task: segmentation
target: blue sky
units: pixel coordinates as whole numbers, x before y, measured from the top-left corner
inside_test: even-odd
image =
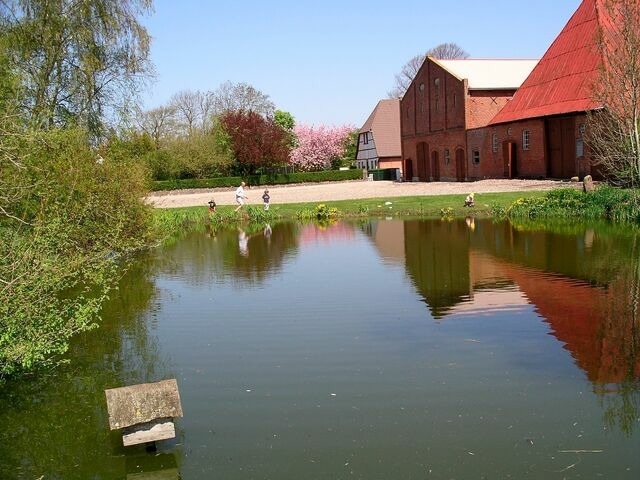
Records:
[[[450,42],[458,44],[474,58],[540,58],[580,4],[580,0],[493,1],[463,0],[447,2],[408,0],[385,1],[333,0],[306,2],[283,0],[208,0],[155,0],[155,13],[143,20],[153,38],[152,58],[156,71],[156,79],[144,96],[145,106],[149,108],[165,104],[173,94],[181,90],[215,90],[223,81],[247,82],[271,97],[277,108],[290,112],[298,123],[361,126],[377,103],[394,86],[394,76],[411,57],[441,43]]]

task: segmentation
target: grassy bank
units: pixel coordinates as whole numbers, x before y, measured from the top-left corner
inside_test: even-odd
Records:
[[[262,209],[262,205],[248,205],[239,213],[234,212],[235,206],[219,206],[211,218],[212,223],[223,224],[250,221],[260,222],[292,220],[316,218],[318,214],[330,216],[333,211],[338,216],[344,218],[356,218],[368,216],[377,217],[440,217],[444,215],[448,217],[464,217],[471,215],[478,217],[492,216],[495,211],[505,211],[515,202],[523,198],[541,198],[546,192],[505,192],[477,194],[474,207],[468,208],[463,207],[463,198],[460,194],[432,196],[380,198],[336,201],[281,204],[272,204],[268,213]],[[162,231],[170,232],[190,224],[208,221],[209,215],[206,206],[169,209],[156,209],[154,213],[157,225]],[[325,208],[318,210],[318,205],[325,205]]]
[[[590,193],[584,193],[575,189],[559,189],[546,192],[537,191],[476,194],[476,206],[465,209],[461,195],[419,196],[283,204],[272,204],[271,209],[266,213],[260,204],[247,206],[239,213],[234,212],[235,206],[219,206],[215,214],[209,216],[206,206],[169,209],[156,209],[154,213],[156,224],[160,231],[169,234],[190,225],[210,223],[217,225],[241,223],[258,223],[293,220],[376,217],[434,217],[463,218],[467,216],[482,217],[507,217],[514,220],[543,220],[547,219],[602,220],[626,224],[640,224],[640,192],[636,190],[624,190],[603,186]]]
[[[517,200],[504,210],[497,206],[494,213],[504,215],[512,219],[558,219],[556,218],[591,220],[605,220],[618,223],[633,224],[640,224],[640,191],[636,190],[615,188],[607,186],[602,186],[588,193],[573,189],[557,189],[536,197],[528,196]]]

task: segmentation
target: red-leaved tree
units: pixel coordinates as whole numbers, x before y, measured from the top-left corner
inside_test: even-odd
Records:
[[[288,162],[290,150],[290,135],[270,118],[265,118],[252,111],[231,111],[223,114],[220,118],[220,124],[230,140],[230,146],[235,159],[238,172],[245,175],[255,173],[257,169],[266,168],[282,165]]]
[[[353,131],[354,127],[350,126],[339,126],[335,127],[300,125],[295,125],[294,130],[298,145],[291,152],[291,164],[295,165],[299,170],[308,171],[322,170],[331,168],[332,161],[343,157],[349,138],[349,134]]]

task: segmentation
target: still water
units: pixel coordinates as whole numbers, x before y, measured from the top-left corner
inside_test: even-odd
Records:
[[[69,364],[41,376],[7,385],[0,395],[0,479],[430,479],[581,478],[640,479],[640,235],[601,226],[517,226],[489,221],[383,220],[325,226],[283,224],[247,232],[241,230],[192,232],[170,245],[139,258],[105,308],[103,327],[79,338],[71,347]],[[123,448],[118,432],[109,432],[104,389],[176,377],[185,416],[176,421],[177,439],[159,443],[157,452],[149,453],[142,446]]]

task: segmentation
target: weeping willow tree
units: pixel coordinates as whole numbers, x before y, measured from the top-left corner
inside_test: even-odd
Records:
[[[0,4],[0,17],[2,33],[8,40],[7,54],[21,80],[23,91],[22,112],[33,127],[81,126],[97,137],[104,134],[107,121],[131,105],[141,83],[152,72],[149,57],[150,36],[137,17],[151,12],[151,0],[2,0]]]
[[[592,164],[598,168],[609,182],[615,185],[635,188],[640,187],[640,0],[604,0],[600,5],[600,27],[596,44],[602,60],[598,77],[593,87],[594,101],[603,107],[588,114],[586,139],[591,152]]]

